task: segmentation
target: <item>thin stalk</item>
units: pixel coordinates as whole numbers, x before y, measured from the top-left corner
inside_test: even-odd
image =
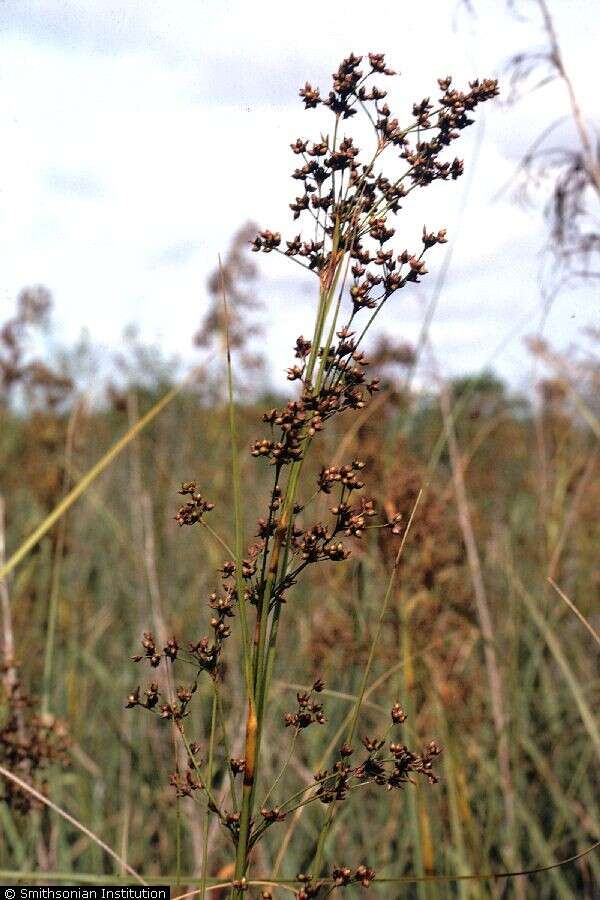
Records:
[[[263,716],[272,675],[281,604],[276,604],[269,631],[269,610],[278,573],[285,570],[281,565],[282,548],[284,560],[287,565],[287,554],[293,521],[293,512],[301,469],[311,440],[308,434],[303,443],[301,460],[292,464],[285,492],[280,520],[273,540],[262,594],[258,627],[258,640],[254,658],[252,692],[248,690],[249,702],[246,729],[246,762],[240,821],[240,828],[235,867],[235,879],[239,881],[245,874],[247,867],[252,816],[254,807],[263,724]],[[326,322],[336,289],[343,258],[338,258],[339,225],[336,225],[333,241],[331,268],[321,282],[319,302],[306,378],[307,385],[311,383]],[[241,889],[234,889],[233,897],[241,897]]]
[[[44,658],[42,700],[41,704],[42,716],[50,711],[50,697],[52,678],[52,668],[54,657],[57,621],[58,617],[61,575],[66,535],[66,515],[59,520],[53,562]],[[70,479],[69,470],[73,451],[74,431],[80,406],[76,405],[69,418],[67,430],[65,453],[65,470],[62,487],[62,500],[68,495]]]
[[[235,785],[235,779],[229,761],[231,758],[231,748],[227,730],[222,701],[221,693],[219,689],[217,680],[213,678],[213,689],[217,704],[217,712],[222,733],[224,746],[227,759],[227,769],[229,778],[233,809],[237,813],[238,806]]]
[[[241,502],[241,492],[238,449],[237,428],[235,414],[231,353],[229,337],[228,312],[222,263],[219,256],[224,309],[227,374],[228,399],[233,491],[234,497],[235,547],[236,582],[237,597],[242,635],[244,666],[249,702],[254,703],[252,683],[250,643],[245,595],[241,570],[242,562],[243,532]]]
[[[413,654],[410,626],[410,611],[407,604],[400,601],[401,637],[401,646],[403,665],[401,673],[402,683],[405,695],[403,703],[408,717],[408,724],[415,721],[415,705],[413,697],[415,677],[414,673]],[[411,790],[407,798],[408,814],[408,828],[412,836],[413,866],[416,876],[422,877],[425,873],[423,846],[423,832],[422,823],[419,813],[419,799],[415,792]],[[416,892],[419,900],[428,900],[429,896],[428,885],[422,882],[418,882]]]
[[[176,795],[176,883],[177,887],[180,887],[181,869],[181,818],[180,797]]]
[[[285,572],[288,556],[289,540],[293,523],[293,509],[296,498],[299,479],[303,467],[303,463],[312,439],[307,435],[303,443],[301,459],[292,465],[286,488],[279,527],[275,537],[267,577],[262,605],[267,615],[263,617],[263,632],[258,644],[264,652],[268,610],[272,595],[273,586],[277,577],[282,546],[285,538],[284,559],[281,571]],[[305,381],[310,384],[313,376],[323,331],[337,286],[341,264],[340,260],[330,278],[330,283],[327,291],[321,290],[317,315]],[[263,679],[269,668],[269,652],[271,656],[271,673],[279,612],[277,603],[273,618],[266,659],[259,652],[258,657],[262,670],[260,674],[262,688],[259,701],[261,720],[267,682]],[[334,238],[334,248],[339,240],[339,231],[336,226]],[[329,342],[334,334],[331,330]]]
[[[281,770],[266,794],[261,804],[261,807],[265,807],[269,799],[277,786],[281,781],[288,767],[294,751],[297,738],[300,729],[296,728],[293,735],[289,750]]]
[[[299,480],[305,457],[312,439],[307,435],[303,443],[301,460],[293,464],[286,490],[280,526],[282,538],[285,537],[284,553],[281,568],[282,573],[286,573],[293,525],[293,509],[295,502]],[[261,677],[258,704],[260,712],[259,719],[259,744],[262,728],[263,712],[270,687],[274,665],[276,646],[282,602],[276,602],[271,621]],[[277,574],[281,549],[281,543],[277,549],[277,553],[273,552],[269,573],[270,578],[267,582],[267,591],[263,602],[267,613],[272,593],[273,583]],[[337,281],[337,276],[331,288],[332,295]],[[264,643],[260,646],[264,654]],[[320,326],[317,321],[316,332]],[[309,382],[312,375],[312,369],[311,374],[307,379]],[[263,655],[259,655],[259,660],[263,659]],[[265,615],[265,628],[267,615]]]
[[[239,834],[235,862],[235,879],[239,880],[244,876],[247,865],[248,844],[251,826],[254,774],[257,752],[256,741],[257,725],[254,680],[252,666],[252,653],[248,626],[245,594],[242,576],[242,549],[243,543],[242,530],[241,492],[238,451],[237,431],[234,406],[232,370],[228,320],[227,301],[222,263],[219,256],[219,261],[224,309],[229,416],[232,462],[232,473],[234,500],[236,586],[240,620],[247,699],[247,712],[245,754],[245,764]]]
[[[212,782],[214,751],[214,740],[216,729],[216,725],[218,701],[216,691],[213,691],[213,695],[211,717],[211,726],[209,742],[209,751],[208,755],[206,780],[210,791]],[[204,900],[207,885],[208,867],[208,848],[209,826],[209,810],[207,809],[204,832],[202,867],[201,900]]]
[[[207,530],[211,535],[230,556],[236,556],[233,550],[208,523],[203,520],[200,520],[199,524]]]

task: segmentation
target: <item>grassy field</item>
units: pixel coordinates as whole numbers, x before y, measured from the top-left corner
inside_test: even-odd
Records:
[[[369,785],[344,805],[329,836],[327,855],[332,863],[369,861],[379,879],[435,874],[473,874],[550,865],[584,850],[598,838],[599,682],[595,638],[548,581],[551,577],[584,617],[593,619],[598,596],[597,437],[566,397],[549,397],[537,415],[526,402],[513,400],[492,378],[456,383],[452,395],[454,453],[450,451],[439,398],[404,394],[389,387],[352,430],[327,431],[314,455],[313,468],[340,455],[351,457],[360,449],[378,506],[401,512],[406,523],[421,493],[380,634],[360,716],[359,735],[379,735],[396,700],[408,714],[402,735],[411,746],[435,739],[442,745],[438,785],[416,784],[385,795]],[[133,441],[30,552],[7,580],[19,677],[36,704],[23,710],[26,730],[38,715],[63,723],[68,744],[64,759],[21,771],[151,882],[161,876],[187,884],[200,877],[205,821],[204,804],[175,797],[168,778],[175,766],[170,724],[124,706],[127,695],[145,676],[132,660],[144,630],[196,641],[204,631],[205,603],[226,553],[207,528],[178,529],[175,519],[180,481],[195,478],[215,507],[209,524],[226,545],[234,540],[226,403],[206,407],[190,392],[180,395]],[[276,799],[290,795],[328,764],[360,686],[398,541],[380,528],[362,540],[346,567],[328,564],[291,591],[270,704],[262,791],[289,761],[275,791]],[[112,410],[2,414],[1,481],[6,510],[8,556],[130,426],[154,404],[158,397],[132,388]],[[5,881],[24,873],[60,872],[71,877],[121,874],[123,868],[76,828],[37,804],[22,812],[16,802],[0,805],[1,867]],[[370,890],[384,896],[420,898],[511,896],[576,898],[596,896],[600,862],[593,852],[575,863],[517,880],[374,884]],[[314,803],[273,826],[257,849],[255,872],[290,878],[307,869],[325,809]],[[223,658],[223,703],[232,757],[243,756],[244,697],[237,652],[232,643]],[[296,706],[295,693],[321,677],[327,726],[315,726],[293,738],[282,717]],[[264,507],[269,469],[240,452],[245,534],[253,535],[252,510]],[[204,680],[188,727],[206,759],[211,728],[212,690]],[[229,878],[227,837],[212,818],[208,835],[209,877]],[[265,403],[237,407],[240,450],[251,444]],[[227,794],[227,754],[219,743],[212,761],[213,791]],[[481,589],[499,682],[491,684]],[[468,507],[466,524],[455,477],[458,452]],[[505,722],[500,733],[495,725],[493,691],[499,689]],[[467,552],[471,533],[477,559]],[[5,765],[10,744],[0,744]],[[507,807],[515,819],[507,829]]]

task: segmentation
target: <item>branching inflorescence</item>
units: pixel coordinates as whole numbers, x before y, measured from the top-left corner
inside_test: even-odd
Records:
[[[333,118],[331,131],[313,142],[299,138],[290,147],[299,160],[292,177],[304,189],[290,206],[294,219],[309,220],[310,238],[298,234],[284,243],[279,233],[263,229],[251,244],[255,252],[283,254],[313,273],[318,281],[318,302],[311,338],[297,337],[288,379],[299,384],[297,395],[282,408],[269,410],[262,417],[270,432],[253,443],[251,454],[273,466],[273,483],[267,508],[257,525],[256,539],[243,558],[226,560],[220,571],[220,585],[209,597],[212,635],[193,641],[182,651],[175,637],[160,649],[151,634],[144,635],[142,656],[154,668],[183,658],[198,671],[193,685],[177,688],[173,697],[163,698],[155,681],[141,694],[139,687],[129,695],[127,706],[145,708],[174,723],[181,733],[202,671],[208,674],[216,687],[220,677],[220,661],[238,609],[244,625],[249,607],[255,609],[254,638],[242,629],[248,709],[244,758],[230,759],[232,812],[222,811],[201,774],[197,746],[186,741],[190,769],[185,777],[175,773],[171,779],[179,797],[205,792],[209,808],[229,831],[235,846],[236,897],[244,890],[250,852],[268,828],[284,819],[290,812],[316,800],[330,807],[346,799],[355,788],[367,784],[397,789],[418,774],[435,783],[432,765],[440,750],[433,741],[419,754],[399,742],[364,737],[362,758],[353,763],[352,730],[330,769],[315,774],[314,781],[277,806],[258,805],[256,792],[262,734],[276,650],[280,616],[290,590],[307,566],[347,560],[352,553],[348,541],[359,540],[377,514],[373,500],[363,495],[362,460],[324,467],[312,487],[303,476],[303,464],[312,442],[335,415],[361,410],[378,389],[378,380],[367,377],[368,360],[363,349],[366,334],[390,297],[427,274],[425,255],[434,245],[446,243],[446,231],[423,229],[418,250],[394,248],[395,228],[390,225],[410,193],[438,181],[456,180],[464,171],[461,159],[444,159],[444,152],[472,122],[471,110],[499,93],[496,80],[472,81],[467,91],[454,90],[450,77],[440,79],[437,102],[428,97],[414,104],[410,120],[404,125],[390,113],[385,91],[371,83],[374,76],[392,77],[382,54],[371,53],[366,60],[351,54],[334,74],[332,89],[325,98],[308,82],[299,92],[307,110],[326,107]],[[298,897],[315,897],[324,889],[359,883],[368,886],[375,874],[363,863],[356,870],[337,866],[326,881],[319,881],[320,871],[303,878]],[[315,697],[324,687],[318,680],[310,690],[297,693],[298,710],[286,714],[284,724],[297,734],[309,726],[326,722],[323,706]],[[183,484],[180,493],[188,498],[175,518],[180,525],[202,523],[212,507],[192,482]],[[341,133],[343,123],[362,111],[374,133],[374,148],[364,162],[352,137]],[[332,498],[329,521],[307,521],[309,501],[301,500],[301,489],[311,498],[319,494]],[[389,178],[379,169],[386,152],[402,170]],[[390,728],[400,727],[406,717],[398,703],[392,709]],[[398,516],[388,516],[381,524],[397,534],[403,531]],[[236,802],[235,777],[243,778],[241,804]]]

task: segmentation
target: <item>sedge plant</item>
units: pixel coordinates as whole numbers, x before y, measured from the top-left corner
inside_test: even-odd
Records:
[[[407,716],[399,702],[393,705],[384,737],[363,737],[361,751],[354,745],[368,670],[343,742],[338,746],[330,766],[277,805],[268,803],[278,784],[271,785],[262,804],[257,794],[282,619],[294,597],[294,587],[309,566],[342,565],[351,555],[353,546],[380,516],[373,500],[364,494],[363,460],[322,467],[315,481],[306,464],[313,445],[334,417],[356,417],[378,390],[378,380],[367,375],[369,361],[365,353],[367,334],[390,300],[426,276],[426,253],[447,240],[445,229],[423,229],[410,249],[396,246],[393,224],[411,194],[436,182],[457,180],[464,170],[460,158],[446,158],[448,149],[472,121],[471,110],[499,94],[496,80],[472,81],[464,92],[453,87],[451,77],[439,79],[437,100],[428,97],[415,103],[405,123],[394,117],[376,79],[394,76],[381,53],[370,53],[366,59],[351,54],[339,65],[327,96],[308,83],[299,91],[306,110],[321,110],[331,122],[314,142],[299,137],[290,147],[298,162],[292,177],[302,190],[290,206],[294,219],[306,221],[307,229],[288,240],[265,228],[250,244],[255,253],[280,254],[306,269],[314,280],[315,312],[308,337],[298,336],[287,378],[298,389],[285,406],[264,412],[267,435],[256,440],[250,449],[258,464],[270,465],[272,477],[267,505],[257,523],[256,541],[245,547],[231,361],[228,368],[235,543],[218,574],[210,598],[210,634],[185,645],[174,637],[161,646],[149,631],[143,637],[143,652],[134,659],[156,669],[183,661],[196,670],[192,682],[175,688],[173,677],[131,691],[126,706],[141,708],[173,724],[189,760],[184,775],[177,769],[170,779],[178,798],[203,797],[207,811],[229,835],[233,868],[232,897],[248,896],[253,851],[265,834],[303,806],[319,801],[326,809],[309,873],[299,876],[294,892],[299,899],[322,896],[350,884],[369,885],[376,875],[369,865],[327,867],[327,838],[335,810],[367,783],[388,790],[401,788],[418,775],[435,784],[434,763],[441,749],[433,740],[420,753],[409,749],[396,733]],[[223,708],[225,646],[236,622],[239,626],[246,710],[243,757],[229,759],[229,810],[215,796],[211,779],[215,723]],[[214,692],[208,768],[203,765],[201,749],[188,732],[189,712],[202,676],[210,679]],[[326,724],[320,678],[309,689],[297,692],[297,707],[281,722],[297,736],[308,728]],[[181,526],[205,525],[213,506],[193,481],[181,484],[185,502],[175,517]],[[353,117],[361,118],[371,146],[364,156],[346,128]],[[405,540],[409,523],[388,511],[377,525]],[[314,520],[314,500],[321,494],[331,503],[327,521]],[[210,863],[205,852],[203,888]]]

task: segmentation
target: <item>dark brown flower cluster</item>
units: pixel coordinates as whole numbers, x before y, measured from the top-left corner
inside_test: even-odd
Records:
[[[178,769],[170,775],[169,783],[178,798],[192,797],[193,793],[204,789],[204,785],[197,775],[198,770],[202,762],[199,756],[200,749],[199,745],[194,742],[189,745],[188,760],[185,775],[182,775]]]
[[[419,775],[434,785],[439,780],[433,768],[436,759],[442,751],[436,742],[432,741],[419,753],[412,751],[403,743],[364,736],[361,742],[366,753],[355,765],[351,761],[355,751],[350,744],[345,743],[338,749],[338,758],[330,769],[316,772],[313,777],[316,785],[308,785],[305,790],[302,805],[318,801],[328,806],[344,801],[356,788],[369,784],[389,790],[399,789]],[[298,710],[296,715],[286,715],[286,724],[301,728],[311,724],[315,719],[310,708],[312,692],[300,692],[298,696]],[[272,824],[283,820],[287,813],[285,802],[278,807],[263,814],[262,833]],[[393,726],[401,726],[406,720],[406,714],[398,702],[391,707],[390,715]],[[319,680],[313,686],[312,691],[323,689],[323,682]],[[313,889],[324,882],[311,882]],[[303,725],[300,719],[301,715],[305,717]],[[317,892],[305,896],[317,896]]]
[[[195,791],[202,790],[203,785],[193,773],[190,768],[187,767],[185,777],[176,772],[171,773],[169,780],[169,784],[174,790],[177,797],[181,799],[192,796]]]
[[[304,440],[323,430],[324,423],[335,415],[346,410],[358,410],[364,407],[368,398],[378,390],[379,384],[377,379],[367,379],[365,370],[369,363],[364,353],[358,351],[353,332],[345,328],[337,332],[338,343],[328,349],[321,347],[317,356],[322,373],[320,389],[315,393],[308,371],[312,345],[301,336],[297,339],[295,353],[300,362],[288,370],[288,380],[301,382],[302,392],[299,399],[290,400],[284,408],[267,410],[262,420],[279,433],[269,438],[255,441],[251,449],[252,456],[268,458],[272,464],[279,467],[286,466],[301,459]]]
[[[362,463],[356,461],[351,465],[323,468],[318,479],[318,491],[329,495],[335,486],[339,489],[339,500],[329,509],[335,521],[331,527],[318,522],[304,529],[295,529],[291,537],[292,553],[302,561],[301,566],[322,561],[344,561],[352,554],[342,541],[335,539],[342,534],[349,537],[360,538],[368,526],[367,521],[376,515],[374,500],[362,497],[354,504],[349,502],[351,492],[363,489],[364,483],[357,478],[355,469],[364,467]]]
[[[355,883],[361,884],[364,888],[369,887],[375,876],[375,871],[366,865],[361,865],[354,870],[347,867],[336,866],[332,869],[332,878],[333,882],[336,887],[345,886]]]
[[[296,696],[298,705],[295,713],[286,713],[284,717],[285,726],[288,727],[292,726],[300,730],[306,728],[314,723],[323,724],[327,721],[323,709],[323,705],[313,700],[313,695],[322,691],[324,687],[324,683],[320,678],[314,682],[311,691],[299,691]]]
[[[297,900],[307,900],[321,896],[327,896],[335,890],[356,884],[366,888],[370,886],[375,877],[375,871],[364,863],[353,869],[346,866],[334,866],[331,871],[330,878],[326,880],[322,879],[316,880],[312,875],[298,875],[297,880],[303,885],[296,894]]]
[[[170,639],[161,652],[157,647],[151,633],[145,633],[142,643],[145,651],[144,655],[136,655],[131,658],[138,663],[145,657],[153,668],[157,668],[163,658],[174,662],[178,656],[182,656],[188,663],[193,662],[199,671],[206,671],[214,677],[225,640],[231,635],[231,628],[227,621],[234,616],[233,606],[237,596],[234,586],[229,586],[222,592],[213,592],[209,598],[209,605],[213,612],[210,622],[214,637],[205,636],[196,641],[189,641],[186,650],[182,652],[175,637]],[[141,705],[152,709],[156,704],[153,691],[151,700],[140,701],[139,690],[130,695],[127,706],[131,707]],[[185,715],[188,699],[183,706],[174,710],[176,719]],[[188,688],[178,688],[178,698],[183,704]],[[194,694],[195,686],[188,691]],[[162,706],[160,712],[165,712]]]
[[[469,115],[477,106],[498,94],[497,81],[490,79],[470,82],[468,91],[454,90],[450,76],[438,80],[440,95],[435,103],[428,97],[413,103],[411,120],[402,127],[385,100],[388,92],[368,83],[376,74],[395,75],[385,64],[384,55],[371,53],[364,71],[360,67],[363,59],[352,54],[343,61],[333,77],[333,90],[322,100],[319,89],[307,83],[300,93],[306,108],[311,109],[323,104],[334,114],[336,123],[333,136],[322,136],[314,143],[299,137],[291,146],[293,153],[302,159],[302,164],[293,171],[292,178],[302,184],[303,192],[290,206],[295,220],[306,213],[314,222],[315,237],[305,241],[299,233],[282,248],[282,234],[268,230],[261,231],[252,244],[254,251],[280,252],[327,279],[337,264],[339,255],[349,254],[353,282],[350,291],[356,309],[375,309],[395,292],[427,272],[422,256],[425,250],[446,240],[445,231],[424,232],[422,250],[394,252],[386,246],[396,232],[388,223],[388,217],[401,211],[401,202],[414,188],[427,186],[434,181],[459,178],[463,171],[463,162],[457,158],[449,161],[440,158],[441,154],[473,120]],[[375,149],[367,161],[361,161],[359,149],[350,135],[337,142],[338,124],[356,113],[360,106],[366,111],[375,133]],[[377,170],[380,156],[391,147],[404,165],[404,170],[393,179]]]
[[[188,707],[197,688],[197,684],[193,682],[192,686],[179,685],[176,690],[176,695],[178,702],[172,701],[160,703],[161,693],[157,682],[151,682],[147,688],[141,696],[139,686],[127,696],[126,708],[142,707],[148,710],[157,712],[161,718],[176,721],[180,721],[188,715]]]
[[[361,497],[351,502],[352,494],[364,489],[364,483],[358,476],[366,464],[356,458],[350,465],[323,467],[317,479],[317,492],[330,495],[335,489],[339,495],[330,510],[334,522],[327,524],[318,521],[300,528],[296,517],[287,537],[290,566],[273,584],[270,597],[270,609],[276,604],[285,602],[286,593],[296,582],[302,571],[309,565],[322,562],[343,562],[351,556],[351,549],[339,538],[343,536],[360,539],[376,514],[375,503],[371,498]],[[264,589],[264,566],[259,567],[259,561],[265,559],[265,549],[270,539],[281,527],[280,512],[282,493],[281,489],[276,483],[271,499],[268,518],[260,518],[257,524],[259,541],[248,548],[246,557],[242,561],[242,578],[249,584],[245,591],[245,599],[255,606],[260,604]],[[223,579],[233,579],[235,575],[235,562],[229,561],[222,568]],[[303,505],[296,504],[293,511],[295,517],[305,510]],[[395,521],[385,521],[377,527],[395,528]],[[229,587],[230,592],[235,596],[235,587]]]
[[[4,690],[4,714],[0,724],[0,762],[9,770],[44,793],[46,785],[42,778],[51,764],[67,765],[69,742],[64,724],[48,714],[43,716],[36,711],[36,703],[25,693],[17,676],[11,685]],[[25,814],[39,804],[32,796],[13,782],[3,779],[3,791],[0,798],[19,813]]]
[[[188,707],[197,688],[197,681],[189,686],[179,685],[175,691],[177,702],[173,699],[169,702],[160,703],[161,693],[157,682],[152,682],[141,695],[139,686],[127,696],[126,708],[142,707],[148,710],[157,712],[161,718],[180,722],[188,713]],[[145,632],[141,643],[145,653],[132,656],[133,661],[138,662],[146,658],[152,668],[158,668],[163,658],[173,663],[180,653],[178,641],[175,637],[169,639],[161,651],[157,646],[152,632]]]
[[[353,492],[361,490],[365,485],[357,476],[366,464],[356,459],[350,464],[322,469],[317,480],[318,491],[328,495],[337,488],[339,495],[337,502],[330,509],[334,522],[328,526],[319,521],[302,528],[296,525],[289,531],[289,559],[295,563],[272,585],[270,606],[285,602],[286,593],[296,582],[299,575],[308,565],[320,562],[337,562],[347,560],[352,551],[338,538],[342,536],[361,538],[371,519],[377,515],[373,499],[362,497],[352,504],[349,499]],[[237,599],[236,576],[236,563],[232,560],[226,560],[220,571],[224,586],[222,592],[210,594],[209,605],[215,614],[210,621],[215,633],[214,643],[204,636],[200,641],[188,643],[188,662],[190,653],[200,668],[214,673],[224,640],[232,633],[227,620],[233,616]],[[241,576],[246,585],[244,592],[245,601],[258,607],[264,591],[264,573],[265,550],[269,540],[280,527],[281,488],[276,484],[268,508],[268,517],[259,519],[257,523],[258,541],[249,546],[241,563]],[[146,653],[152,664],[157,665],[160,653],[155,657],[146,647]],[[293,510],[295,516],[302,512],[304,507],[298,503]],[[380,527],[392,527],[393,523],[384,522]]]
[[[153,668],[157,668],[160,664],[162,658],[164,657],[173,661],[177,658],[179,648],[178,643],[175,637],[169,639],[162,651],[157,647],[155,639],[152,632],[145,632],[143,636],[142,645],[144,653],[131,657],[137,663],[145,657],[149,660],[150,664]]]
[[[343,745],[339,750],[339,757],[331,770],[326,770],[315,773],[314,778],[318,785],[315,796],[323,803],[327,805],[344,800],[356,785],[370,783],[390,790],[402,787],[416,775],[424,776],[430,784],[435,784],[439,780],[433,769],[433,762],[442,751],[434,741],[428,744],[421,753],[416,753],[408,749],[404,744],[386,741],[379,738],[363,737],[362,743],[368,755],[357,764],[352,766],[350,759],[354,752],[350,745]]]
[[[268,808],[263,806],[260,811],[261,815],[265,822],[270,823],[280,822],[286,819],[287,813],[283,812],[279,807]]]
[[[157,644],[152,632],[145,632],[142,641],[143,653],[132,656],[134,663],[146,659],[152,668],[158,668],[163,659],[173,664],[179,657],[194,665],[198,674],[203,671],[216,678],[224,643],[231,634],[230,620],[235,616],[234,610],[237,600],[237,590],[233,582],[236,570],[235,562],[226,561],[221,570],[223,585],[211,593],[208,599],[208,605],[212,613],[210,620],[212,637],[206,635],[197,640],[188,641],[185,648],[180,647],[178,639],[174,636],[168,640],[162,649]],[[178,685],[175,697],[170,701],[163,698],[157,682],[151,682],[143,693],[139,686],[127,696],[126,708],[141,707],[159,714],[161,718],[181,722],[188,714],[188,707],[197,689],[197,679],[190,685]],[[200,521],[204,513],[214,509],[214,504],[208,502],[198,493],[195,482],[183,483],[179,493],[191,498],[175,517],[179,524],[194,524]],[[249,549],[247,558],[242,561],[243,578],[251,579],[256,572],[256,559],[261,547],[260,543]],[[255,588],[248,588],[246,598],[253,603]]]
[[[181,526],[186,525],[193,525],[201,521],[204,513],[209,512],[214,508],[214,504],[204,499],[201,494],[197,492],[197,487],[196,482],[192,482],[182,483],[181,489],[178,493],[184,496],[188,496],[191,498],[180,509],[175,517],[175,521]]]

